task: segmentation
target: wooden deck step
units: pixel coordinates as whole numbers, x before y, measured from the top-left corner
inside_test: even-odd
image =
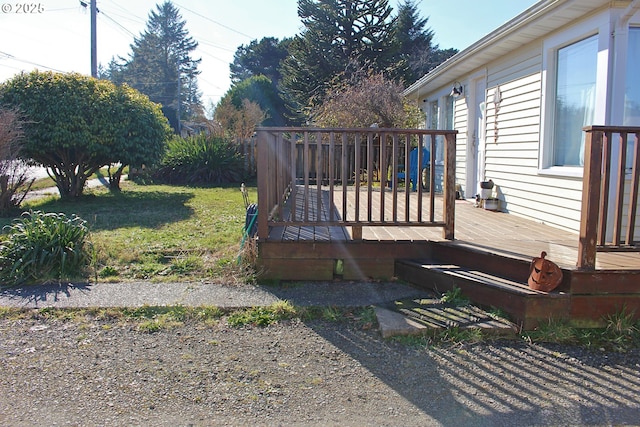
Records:
[[[444,264],[440,262],[431,260],[402,260],[396,262],[396,273],[397,277],[420,287],[442,293],[459,288],[464,296],[470,299],[473,303],[486,307],[495,307],[509,314],[512,319],[526,329],[534,328],[541,322],[546,322],[550,317],[557,318],[565,318],[569,312],[570,297],[568,293],[562,292],[553,292],[549,293],[531,290],[526,283],[475,269],[453,264]]]

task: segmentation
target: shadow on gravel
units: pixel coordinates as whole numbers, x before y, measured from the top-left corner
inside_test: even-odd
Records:
[[[375,332],[310,324],[316,333],[353,358],[375,376],[425,414],[425,424],[439,424],[447,426],[550,425],[591,425],[636,424],[640,418],[640,353],[637,349],[631,354],[593,352],[573,347],[546,345],[533,345],[520,341],[500,341],[433,347],[415,347],[392,340],[384,340]]]
[[[73,284],[71,283],[59,284],[36,285],[19,287],[13,287],[0,290],[0,300],[19,302],[23,306],[30,306],[45,307],[49,305],[54,305],[59,302],[69,300],[73,293],[71,292],[88,294],[92,289],[93,285],[89,283],[81,283]]]

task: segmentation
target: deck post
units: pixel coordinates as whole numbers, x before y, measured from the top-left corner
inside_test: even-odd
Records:
[[[602,149],[603,145],[604,131],[595,126],[590,126],[583,129],[586,133],[585,144],[581,215],[579,236],[577,268],[584,270],[594,270],[596,262],[597,238],[598,230],[602,172]]]
[[[355,241],[362,241],[362,234],[363,228],[362,230],[362,225],[353,225],[352,228],[352,239]]]
[[[257,153],[257,181],[258,203],[258,240],[267,240],[268,236],[268,215],[271,208],[269,197],[269,152],[271,151],[269,145],[269,133],[264,130],[258,130],[256,135]]]
[[[445,223],[443,231],[443,238],[449,240],[454,240],[455,234],[455,181],[456,135],[448,132],[445,136],[444,159],[445,157],[444,172],[443,218]]]

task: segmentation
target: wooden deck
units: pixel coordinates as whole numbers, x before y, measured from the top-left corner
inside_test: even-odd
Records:
[[[362,227],[362,239],[353,239],[352,226],[280,226],[271,228],[267,239],[258,240],[263,278],[287,280],[387,280],[396,278],[442,292],[457,286],[477,304],[502,308],[525,329],[531,329],[550,318],[568,318],[580,325],[599,325],[605,317],[624,310],[640,313],[640,255],[636,252],[598,252],[596,271],[577,269],[576,264],[579,255],[578,234],[562,230],[506,213],[485,210],[464,199],[455,202],[456,237],[454,241],[443,239],[441,228],[432,226],[414,227],[384,226],[389,214],[381,211],[382,192],[378,189],[374,194],[371,215],[379,220],[378,225]],[[526,283],[532,258],[539,256],[542,251],[563,269],[565,277],[561,286],[555,291],[548,293],[529,290]],[[319,214],[326,220],[330,217],[328,209],[331,205],[327,194],[322,194],[321,210],[311,209],[304,213],[302,199],[295,202],[298,219],[307,214],[310,221]],[[347,216],[355,217],[355,192],[347,196]],[[410,206],[418,206],[418,193],[410,193],[408,200]],[[442,207],[441,198],[436,196],[434,206],[436,215]],[[357,214],[364,221],[370,214],[365,210]],[[428,204],[431,194],[422,193],[423,202]],[[285,208],[283,221],[291,216],[291,209]],[[334,205],[334,218],[339,214]],[[389,197],[391,192],[385,191],[384,197]],[[430,215],[429,208],[423,214]]]
[[[523,260],[530,260],[545,251],[548,258],[565,269],[576,269],[576,262],[578,258],[578,234],[563,230],[524,218],[502,212],[490,211],[474,206],[473,202],[465,200],[457,200],[455,213],[456,221],[455,240],[448,244]],[[271,229],[267,240],[271,242],[354,242],[351,227],[335,226],[279,226]],[[419,227],[399,227],[391,224],[387,226],[381,225],[363,227],[362,240],[366,242],[418,242],[422,241],[445,242],[440,228],[431,226]],[[601,252],[597,254],[596,270],[640,270],[640,252]],[[373,199],[379,203],[373,203],[372,217],[392,222],[391,213],[387,212],[382,216],[380,209],[380,198],[374,195]],[[417,192],[412,192],[408,198],[412,220],[416,217],[418,198]],[[329,217],[328,208],[330,204],[328,192],[323,191],[323,209],[321,215],[326,222]],[[351,191],[348,195],[348,215],[355,219],[355,193]],[[304,217],[302,192],[297,192],[297,217]],[[436,217],[442,215],[442,198],[436,194],[434,206]],[[310,220],[316,220],[318,212],[313,204],[308,213]],[[359,212],[358,218],[364,222],[370,213],[364,209]],[[430,193],[424,192],[422,196],[424,206],[429,205]],[[400,197],[400,210],[404,212],[406,206],[404,197]],[[388,203],[392,193],[385,189],[385,197]],[[291,217],[291,211],[285,209],[285,221]],[[342,200],[342,192],[337,190],[335,199]],[[366,190],[361,190],[361,197],[366,197]],[[422,214],[429,215],[429,209]],[[380,188],[374,193],[381,194]],[[334,215],[339,215],[336,209]]]
[[[600,323],[607,317],[623,311],[640,316],[640,246],[634,236],[637,204],[625,204],[625,194],[636,201],[640,192],[640,128],[587,127],[586,134],[582,208],[579,233],[564,231],[506,213],[483,210],[467,200],[455,200],[456,132],[443,130],[390,129],[365,128],[359,129],[258,128],[257,132],[258,166],[258,274],[266,279],[285,280],[402,280],[439,291],[458,287],[476,303],[502,308],[527,329],[551,318],[566,318],[581,324]],[[437,165],[432,156],[423,182],[428,188],[442,190],[442,196],[421,190],[411,192],[399,182],[399,170],[410,170],[410,151],[419,146],[434,154],[438,143],[442,144],[443,156]],[[563,269],[563,279],[559,287],[551,292],[530,291],[527,284],[532,259],[542,252]],[[625,150],[621,149],[614,166],[613,149],[626,146],[630,134],[635,136],[631,180],[627,179]],[[436,165],[442,170],[436,175]]]

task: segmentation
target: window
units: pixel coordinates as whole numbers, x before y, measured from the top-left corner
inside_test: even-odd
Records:
[[[636,27],[629,28],[626,73],[624,103],[623,126],[640,126],[640,76],[637,71],[640,67],[640,28]],[[632,168],[633,160],[632,152],[634,145],[634,135],[628,135],[626,168],[630,170]]]
[[[430,120],[429,129],[438,129],[438,113],[439,111],[438,106],[438,102],[433,100],[430,104]]]
[[[584,138],[583,127],[594,123],[594,117],[596,90],[598,42],[598,36],[595,35],[556,50],[556,74],[553,137],[553,166],[583,166]]]
[[[454,98],[448,95],[445,99],[445,125],[444,129],[449,130],[453,130],[454,128],[453,115],[454,117]]]
[[[624,115],[623,124],[626,126],[640,126],[640,73],[637,72],[640,70],[640,28],[631,27],[629,31],[627,59],[625,94]]]

